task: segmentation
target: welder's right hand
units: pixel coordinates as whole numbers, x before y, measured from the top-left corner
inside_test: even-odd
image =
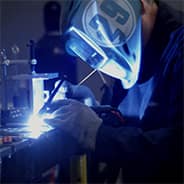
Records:
[[[51,104],[49,108],[50,108],[50,113],[52,114],[52,118],[48,119],[45,119],[46,122],[52,126],[57,128],[67,133],[74,138],[80,144],[85,148],[93,150],[95,149],[96,140],[96,136],[99,128],[103,121],[92,108],[91,108],[80,102],[76,100],[72,99],[63,99],[65,100],[60,100]]]
[[[75,85],[65,80],[62,84],[61,87],[61,88],[65,89],[63,90],[65,94],[65,98],[70,99],[75,99],[83,103],[88,106],[94,106],[99,105],[99,104],[90,88],[84,85]]]

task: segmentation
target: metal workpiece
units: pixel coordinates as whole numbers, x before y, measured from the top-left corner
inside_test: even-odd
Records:
[[[56,79],[59,77],[59,73],[36,73],[34,69],[37,62],[30,62],[30,61],[35,61],[34,48],[34,43],[31,39],[29,46],[30,46],[30,59],[17,59],[17,53],[19,52],[19,48],[16,45],[12,48],[13,52],[16,56],[12,59],[7,55],[5,49],[1,50],[0,51],[1,62],[0,63],[1,67],[0,68],[0,83],[1,87],[0,106],[1,115],[0,119],[1,119],[0,125],[4,126],[5,125],[13,123],[20,123],[24,124],[27,120],[30,115],[37,113],[44,104],[49,95],[48,91],[44,89],[44,81]]]

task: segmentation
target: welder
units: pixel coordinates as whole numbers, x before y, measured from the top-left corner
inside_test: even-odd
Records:
[[[183,104],[183,95],[184,29],[182,21],[182,15],[161,1],[149,0],[91,0],[85,1],[81,0],[65,1],[66,35],[68,39],[66,46],[67,51],[71,54],[79,57],[93,68],[105,73],[116,79],[112,99],[111,106],[100,106],[93,98],[94,102],[91,107],[83,103],[85,98],[90,96],[88,92],[90,89],[84,91],[82,86],[72,85],[66,82],[72,92],[68,98],[53,103],[50,107],[55,118],[49,121],[52,125],[57,127],[75,138],[85,149],[93,151],[97,160],[101,161],[122,169],[123,182],[145,183],[154,182],[161,182],[176,183],[182,181],[182,158],[183,120],[182,116]]]

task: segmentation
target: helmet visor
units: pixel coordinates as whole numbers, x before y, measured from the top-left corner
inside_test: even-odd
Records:
[[[121,80],[124,88],[129,88],[133,86],[137,80],[140,66],[141,40],[141,6],[140,1],[122,0],[93,0],[89,1],[81,1],[80,7],[78,5],[78,10],[73,17],[71,23],[70,27],[67,32],[69,38],[66,44],[66,48],[68,52],[74,54],[78,56],[92,67],[101,71],[113,77]]]

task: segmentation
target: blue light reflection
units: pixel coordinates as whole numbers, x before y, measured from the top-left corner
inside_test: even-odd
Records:
[[[28,132],[27,137],[31,138],[35,138],[35,139],[40,137],[40,135],[53,129],[53,127],[47,124],[44,120],[44,119],[48,118],[52,118],[52,115],[50,114],[45,114],[42,116],[38,116],[40,115],[36,114],[31,116],[30,117],[27,123],[27,128]]]

